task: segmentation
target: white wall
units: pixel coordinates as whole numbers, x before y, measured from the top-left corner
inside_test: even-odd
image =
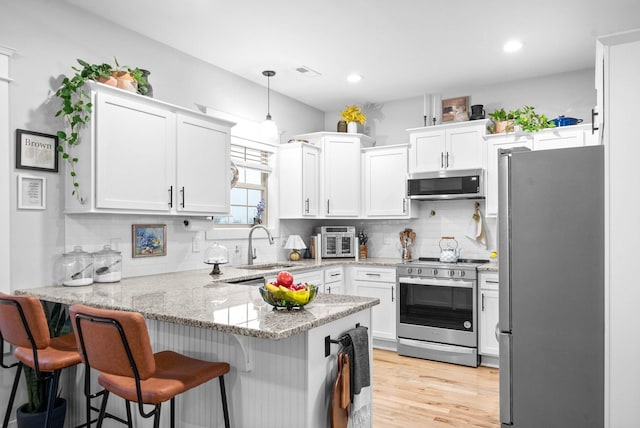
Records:
[[[527,105],[535,106],[537,112],[542,113],[551,119],[561,115],[583,119],[585,123],[591,122],[591,108],[596,104],[596,97],[594,81],[594,68],[584,70],[495,85],[478,87],[456,88],[440,95],[445,99],[461,96],[470,96],[469,105],[482,104],[487,114],[498,108],[514,109]],[[377,145],[408,143],[409,138],[406,129],[424,126],[424,100],[422,94],[412,98],[384,102],[376,104],[366,103],[369,108],[364,108],[367,119],[365,134],[375,137]],[[336,126],[340,116],[340,110],[326,113],[324,126],[326,131],[336,131]]]

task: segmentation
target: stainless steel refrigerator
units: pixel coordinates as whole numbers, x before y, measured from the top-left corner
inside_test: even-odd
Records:
[[[557,427],[603,428],[604,424],[604,153],[602,145],[539,151],[531,151],[527,149],[499,150],[499,214],[498,221],[499,261],[500,394],[500,415],[502,427],[526,428]]]

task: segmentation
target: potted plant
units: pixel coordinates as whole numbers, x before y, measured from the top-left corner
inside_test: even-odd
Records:
[[[62,84],[54,94],[61,100],[61,107],[54,116],[63,118],[65,129],[57,132],[59,140],[58,150],[61,154],[62,158],[68,164],[73,188],[72,193],[80,203],[84,203],[84,199],[79,192],[79,185],[75,168],[78,158],[72,155],[73,147],[80,143],[80,131],[90,120],[93,106],[88,93],[84,88],[85,84],[89,79],[113,86],[120,86],[119,81],[130,83],[122,83],[122,87],[129,86],[133,87],[132,81],[136,81],[136,90],[143,95],[147,93],[147,79],[139,68],[132,69],[128,66],[120,67],[115,57],[116,69],[108,64],[91,64],[81,59],[77,60],[81,67],[71,67],[75,72],[74,76],[64,78]]]
[[[513,114],[510,110],[510,112],[506,112],[504,108],[500,108],[488,114],[489,118],[493,121],[493,125],[490,125],[490,132],[496,134],[494,133],[499,133],[512,132],[514,129]]]
[[[343,120],[347,122],[347,129],[349,133],[357,133],[357,124],[364,125],[366,118],[366,116],[357,105],[348,105],[341,113]]]
[[[17,424],[18,428],[39,428],[44,426],[49,389],[48,381],[44,380],[38,378],[34,370],[25,365],[23,368],[24,376],[26,382],[27,402],[18,408],[16,412]],[[71,326],[66,311],[60,303],[43,302],[43,308],[46,316],[51,337],[57,337],[71,332]],[[53,415],[53,428],[63,428],[66,411],[66,400],[59,397],[56,400]]]
[[[517,126],[525,132],[536,132],[545,128],[555,127],[555,123],[551,121],[543,114],[536,113],[534,107],[525,105],[522,109],[518,109],[513,112],[514,125]]]
[[[513,132],[516,128],[525,132],[536,132],[542,129],[556,126],[554,122],[549,120],[544,114],[538,114],[534,107],[525,105],[524,107],[514,110],[507,111],[503,108],[497,109],[493,112],[488,114],[489,118],[493,121],[493,126],[489,127],[492,133]]]

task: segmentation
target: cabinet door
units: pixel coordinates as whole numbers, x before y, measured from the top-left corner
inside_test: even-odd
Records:
[[[355,217],[359,215],[360,207],[360,147],[358,138],[348,138],[328,137],[323,140],[323,159],[324,189],[323,208],[326,217]]]
[[[444,167],[450,169],[465,169],[482,168],[482,157],[483,143],[481,130],[476,127],[466,127],[458,129],[447,129],[445,138],[446,144]]]
[[[191,117],[187,115],[179,114],[177,122],[177,172],[176,206],[177,211],[204,213],[228,213],[230,196],[229,173],[230,164],[229,155],[229,138],[228,129],[200,118]]]
[[[498,210],[498,150],[516,147],[525,147],[532,149],[533,145],[532,140],[526,137],[521,137],[498,136],[491,137],[487,143],[487,156],[486,181],[486,189],[485,212],[486,216],[497,216]]]
[[[355,283],[358,295],[361,296],[374,297],[380,299],[380,304],[372,307],[372,337],[377,338],[391,340],[396,340],[396,304],[395,300],[396,296],[395,283],[375,282],[371,282],[356,280]]]
[[[480,289],[480,322],[479,353],[482,355],[499,356],[499,343],[495,333],[498,326],[499,315],[498,302],[498,290],[492,290]]]
[[[544,131],[534,134],[533,139],[533,150],[544,150],[583,146],[585,146],[585,134],[584,129],[576,129],[572,127],[561,127],[552,131]]]
[[[95,130],[96,134],[96,176],[95,180],[96,196],[96,208],[117,209],[128,209],[161,212],[168,212],[172,209],[170,196],[174,167],[172,162],[175,139],[175,114],[134,100],[124,99],[107,94],[96,94]]]
[[[403,147],[393,148],[368,149],[364,155],[364,190],[365,216],[369,217],[382,216],[406,216],[408,208],[406,194],[407,172],[407,148]]]
[[[444,168],[445,154],[445,130],[441,129],[437,129],[432,131],[425,131],[417,133],[412,133],[410,137],[409,162],[409,173],[417,172],[436,171]]]
[[[318,215],[319,199],[319,152],[317,148],[312,146],[302,145],[302,190],[303,216],[314,217]]]

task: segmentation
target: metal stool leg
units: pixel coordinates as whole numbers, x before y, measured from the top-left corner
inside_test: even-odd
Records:
[[[223,411],[224,416],[225,428],[230,428],[229,414],[228,411],[227,400],[224,380],[224,376],[222,374],[219,378],[220,389],[222,401],[222,405]]]
[[[22,363],[18,363],[16,373],[14,380],[10,397],[6,411],[3,424],[3,428],[7,428],[13,406],[14,401],[23,366]]]
[[[49,379],[49,394],[47,406],[47,412],[45,420],[45,428],[51,428],[53,425],[53,412],[55,404],[59,379],[61,370],[56,370],[58,371],[54,371]]]
[[[97,424],[97,428],[101,428],[105,416],[105,412],[108,399],[109,395],[109,391],[105,389],[104,394],[104,396],[101,405]]]

